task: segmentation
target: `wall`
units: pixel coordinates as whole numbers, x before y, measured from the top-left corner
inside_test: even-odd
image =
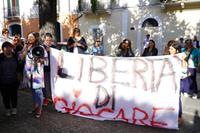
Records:
[[[142,51],[142,47],[141,45],[143,40],[146,33],[150,32],[151,36],[155,40],[157,45],[159,49],[159,54],[162,54],[164,47],[169,40],[174,39],[178,40],[178,38],[182,36],[185,38],[191,38],[195,35],[197,35],[200,41],[200,9],[189,9],[180,11],[180,10],[175,11],[171,12],[170,11],[166,12],[161,9],[160,5],[153,6],[135,6],[127,8],[116,9],[112,10],[110,15],[103,14],[99,16],[91,15],[84,15],[79,21],[79,26],[87,40],[89,45],[91,45],[90,40],[91,42],[91,35],[90,30],[92,25],[100,25],[101,23],[100,21],[102,17],[105,24],[106,31],[104,37],[104,42],[106,49],[106,55],[112,55],[115,48],[123,39],[127,37],[131,40],[133,45],[133,49],[138,52],[138,56]],[[152,18],[158,21],[159,27],[149,28],[150,27],[143,28],[141,26],[145,19]],[[134,30],[131,30],[131,27],[134,28]],[[126,17],[127,13],[129,15]]]

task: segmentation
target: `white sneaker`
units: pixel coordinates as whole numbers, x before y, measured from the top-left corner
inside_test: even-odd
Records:
[[[192,97],[192,99],[197,99],[198,98],[197,94],[194,94]]]
[[[5,115],[9,117],[10,115],[11,117],[11,113],[10,109],[7,109]]]
[[[11,112],[12,115],[16,115],[17,113],[17,109],[15,108],[13,108]]]
[[[183,92],[184,97],[189,97],[190,95],[189,94],[184,92],[184,94]]]

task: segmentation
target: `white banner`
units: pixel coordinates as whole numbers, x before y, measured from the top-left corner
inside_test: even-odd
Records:
[[[143,125],[164,128],[178,129],[178,119],[179,97],[179,91],[180,81],[178,72],[180,71],[180,60],[178,57],[168,56],[146,57],[139,57],[129,58],[96,56],[84,55],[69,53],[53,49],[51,49],[51,63],[52,97],[56,110],[79,116],[100,120],[118,120],[139,125]],[[58,72],[59,67],[63,68]]]

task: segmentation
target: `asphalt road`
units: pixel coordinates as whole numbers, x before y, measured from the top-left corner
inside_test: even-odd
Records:
[[[190,115],[184,114],[184,124],[180,126],[180,130],[176,130],[162,129],[143,126],[138,126],[122,122],[116,121],[99,121],[86,118],[79,117],[67,114],[58,113],[54,108],[52,104],[51,104],[44,108],[42,116],[40,119],[38,119],[31,115],[27,113],[31,109],[32,105],[32,101],[31,94],[29,90],[20,90],[19,93],[18,112],[16,116],[8,117],[4,116],[4,110],[2,102],[0,102],[0,133],[200,133],[200,117],[198,113],[196,115]]]
[[[38,119],[28,113],[32,108],[32,98],[31,93],[29,89],[25,89],[23,90],[19,90],[18,97],[19,97],[18,104],[18,111],[16,116],[6,117],[4,108],[1,100],[0,101],[0,133],[200,133],[200,99],[195,100],[188,98],[182,97],[183,109],[183,115],[184,123],[181,125],[179,130],[162,129],[144,126],[139,126],[117,121],[99,121],[81,117],[71,115],[67,114],[58,113],[54,108],[53,104],[51,104],[46,107],[44,107],[42,117]],[[197,78],[198,86],[200,91],[200,73],[198,73]],[[1,95],[0,98],[1,99]]]

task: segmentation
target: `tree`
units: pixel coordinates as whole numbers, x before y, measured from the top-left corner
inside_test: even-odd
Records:
[[[56,10],[57,4],[57,0],[38,0],[39,6],[39,20],[40,34],[42,38],[43,36],[46,32],[47,32],[51,33],[54,37],[54,39],[56,39],[55,35],[56,31],[56,27],[54,26],[56,26],[57,18],[57,8]]]

